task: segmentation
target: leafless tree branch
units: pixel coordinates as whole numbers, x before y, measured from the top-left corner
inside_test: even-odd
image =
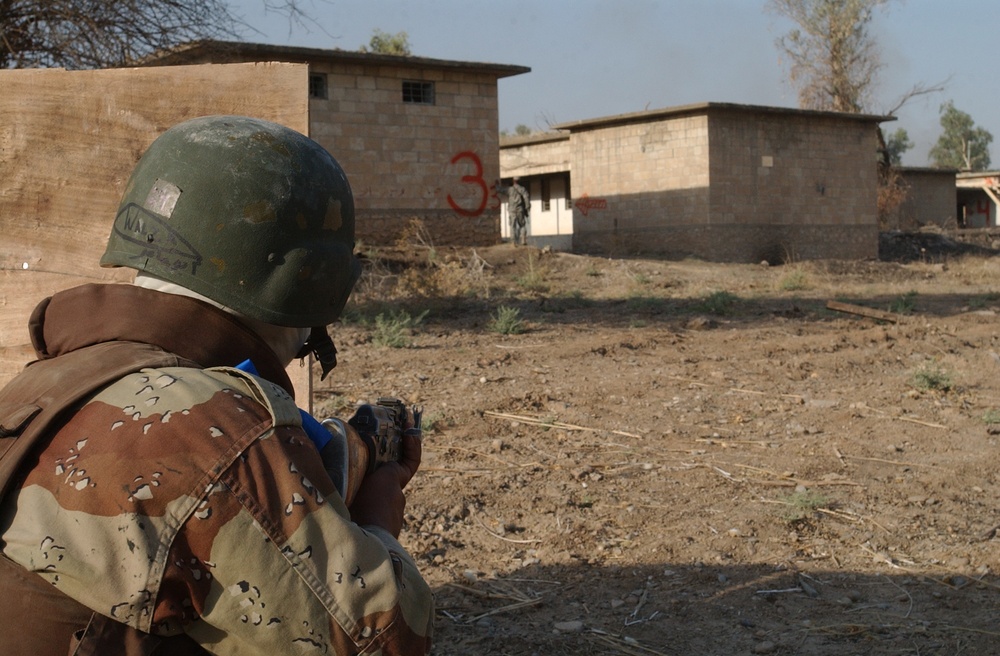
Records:
[[[202,39],[235,39],[251,27],[223,0],[0,0],[0,68],[55,67],[82,69],[128,65],[157,50],[171,47],[184,42]],[[261,0],[266,10],[284,16],[291,24],[300,25],[313,22],[300,0]]]

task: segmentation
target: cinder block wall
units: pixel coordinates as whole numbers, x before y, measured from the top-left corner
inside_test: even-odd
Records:
[[[719,111],[711,113],[711,223],[732,226],[744,239],[747,260],[776,260],[831,258],[860,259],[877,257],[877,215],[876,124],[870,121],[826,115],[784,113]]]
[[[900,174],[906,186],[906,196],[896,213],[890,220],[890,228],[903,229],[912,229],[928,225],[934,225],[950,228],[957,227],[957,201],[956,176],[954,171],[902,169]]]
[[[327,74],[328,99],[310,99],[311,136],[325,146],[347,171],[355,195],[358,240],[384,244],[393,242],[413,220],[422,221],[435,245],[494,244],[499,238],[500,202],[492,187],[499,173],[497,88],[495,76],[461,71],[407,69],[403,67],[312,63],[311,72]],[[402,81],[434,82],[434,105],[402,102]]]
[[[602,254],[656,254],[672,257],[694,256],[716,261],[782,261],[825,258],[853,259],[877,257],[876,197],[877,193],[875,124],[871,121],[791,112],[761,112],[710,108],[695,114],[607,126],[573,133],[574,250]]]
[[[584,252],[616,254],[639,253],[666,253],[672,251],[676,235],[669,228],[707,223],[709,214],[709,166],[708,121],[706,115],[692,115],[653,121],[628,123],[572,133],[572,191],[574,199],[574,249]]]

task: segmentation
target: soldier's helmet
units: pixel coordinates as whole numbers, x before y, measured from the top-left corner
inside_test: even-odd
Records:
[[[129,267],[191,290],[246,316],[279,326],[319,328],[331,323],[340,315],[361,268],[353,253],[355,224],[353,195],[347,178],[337,161],[320,144],[293,130],[271,122],[240,116],[209,116],[186,121],[167,130],[150,145],[133,171],[122,198],[101,265]]]

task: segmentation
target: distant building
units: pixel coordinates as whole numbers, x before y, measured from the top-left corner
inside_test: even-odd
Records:
[[[823,258],[861,259],[878,257],[876,126],[892,117],[717,103],[698,104],[580,121],[553,126],[558,133],[504,140],[499,151],[504,181],[518,175],[532,195],[530,241],[585,253],[615,255],[648,254],[677,257],[693,256],[715,261],[782,261]]]
[[[308,63],[310,136],[326,147],[342,165],[351,180],[357,208],[359,240],[377,244],[391,243],[406,230],[414,219],[420,220],[427,231],[425,237],[439,245],[495,244],[499,239],[500,200],[493,187],[499,177],[497,80],[531,71],[527,66],[452,61],[406,56],[379,55],[349,51],[201,40],[157,53],[140,64],[144,66],[262,62]]]
[[[504,182],[509,184],[511,176],[518,175],[521,179],[521,184],[527,188],[531,197],[531,208],[529,222],[529,232],[532,244],[540,247],[549,246],[557,250],[569,251],[573,250],[574,215],[570,185],[571,142],[569,132],[549,132],[520,137],[506,137],[501,139],[500,152],[501,171],[505,177]],[[501,229],[504,240],[511,237],[505,206],[502,213]]]
[[[929,226],[944,228],[957,228],[959,216],[957,212],[956,197],[956,170],[920,167],[900,167],[895,169],[899,175],[905,196],[902,202],[888,220],[887,229],[911,230]]]
[[[957,197],[957,212],[959,228],[990,228],[998,226],[997,216],[1000,209],[1000,171],[989,171],[985,172],[959,172],[956,177]]]

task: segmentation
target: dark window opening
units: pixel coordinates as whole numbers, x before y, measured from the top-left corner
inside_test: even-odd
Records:
[[[309,75],[309,98],[328,99],[327,75],[320,73],[314,73]]]
[[[551,207],[550,182],[548,178],[543,178],[540,180],[541,186],[541,209],[544,213],[550,211]]]
[[[431,105],[435,104],[434,91],[434,83],[432,82],[403,80],[402,85],[402,101],[405,103],[424,104]]]

